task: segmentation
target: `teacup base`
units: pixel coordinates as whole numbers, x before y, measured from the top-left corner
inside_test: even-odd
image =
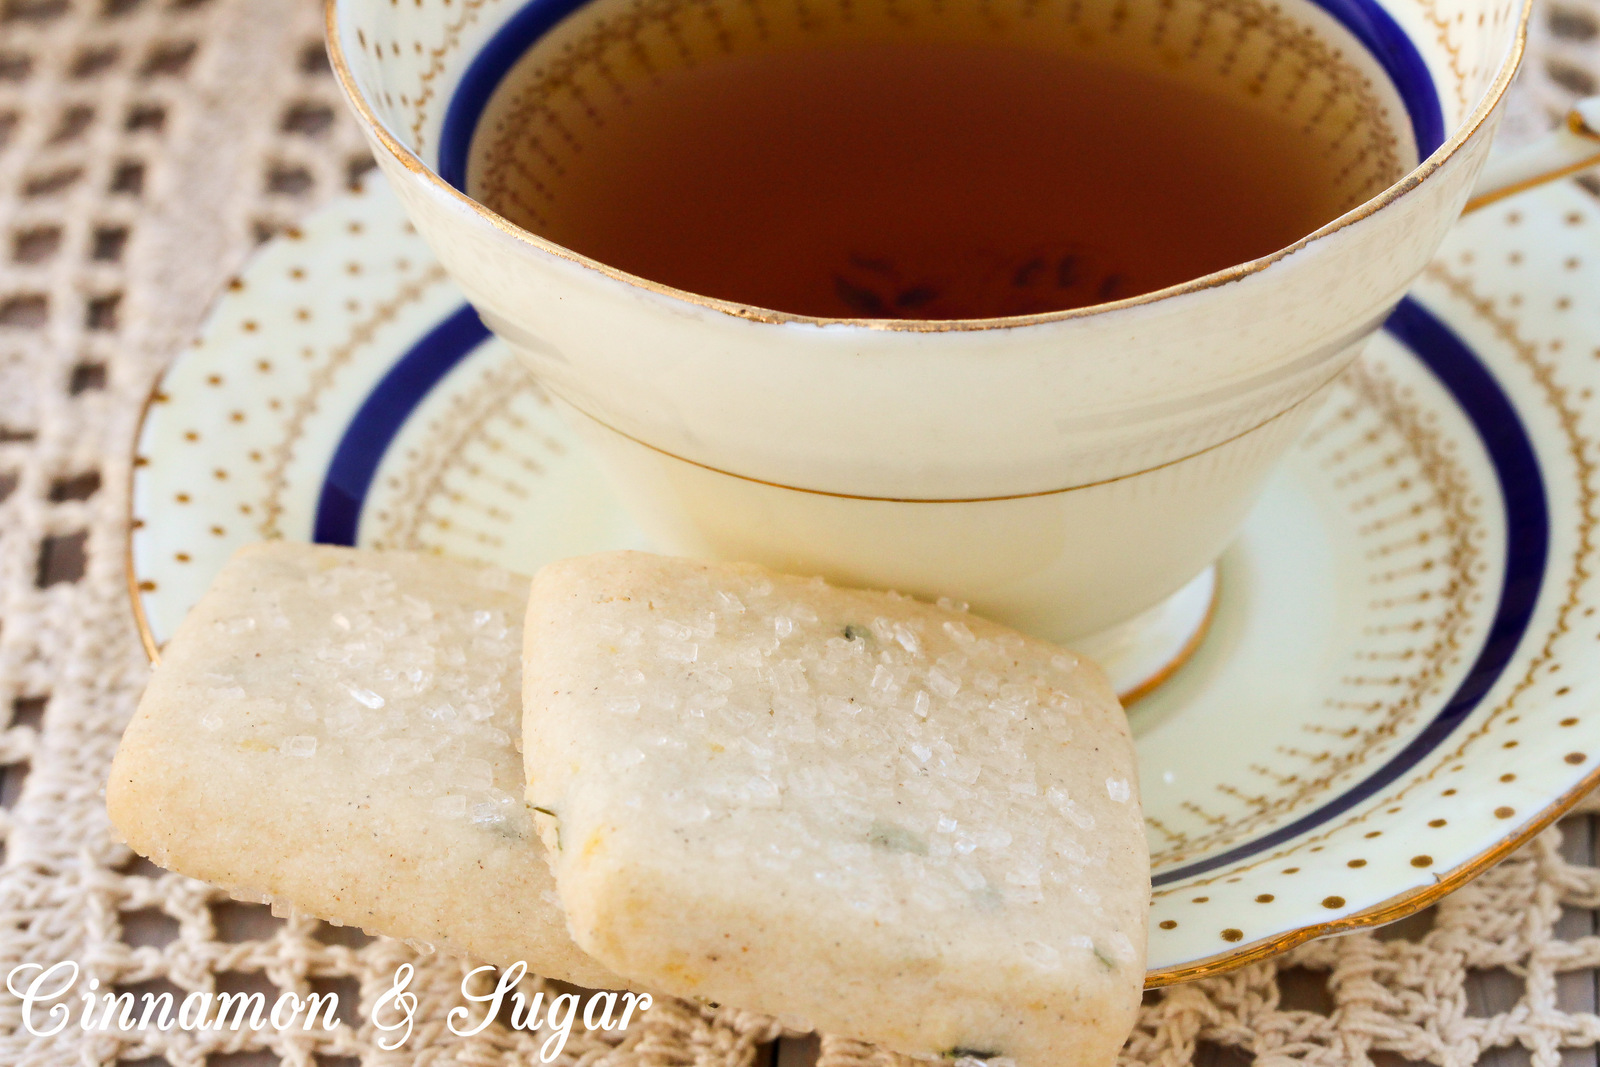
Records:
[[[1173,595],[1135,617],[1101,631],[1074,640],[1075,650],[1101,664],[1125,707],[1153,691],[1182,667],[1202,644],[1214,614],[1219,586],[1218,568],[1214,563]]]

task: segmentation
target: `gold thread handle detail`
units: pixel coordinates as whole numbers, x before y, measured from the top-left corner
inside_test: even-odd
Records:
[[[1579,101],[1571,108],[1565,122],[1555,130],[1529,145],[1493,155],[1482,172],[1464,211],[1471,212],[1507,197],[1544,183],[1571,175],[1600,163],[1600,95]]]

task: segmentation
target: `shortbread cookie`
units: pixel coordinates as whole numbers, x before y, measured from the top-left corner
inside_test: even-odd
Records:
[[[844,590],[746,565],[713,564],[634,553],[612,553],[550,564],[534,578],[525,635],[523,736],[530,794],[574,940],[616,972],[666,991],[751,1008],[916,1055],[1006,1057],[1037,1067],[1108,1066],[1132,1027],[1143,987],[1149,868],[1127,722],[1101,672],[1066,651],[958,611],[891,594]]]
[[[537,973],[591,986],[618,986],[622,981],[579,951],[571,942],[524,798],[520,754],[520,644],[527,580],[496,570],[426,556],[275,542],[246,547],[233,557],[170,640],[114,760],[106,794],[111,819],[131,847],[167,868],[222,886],[236,895],[497,963],[523,960]]]

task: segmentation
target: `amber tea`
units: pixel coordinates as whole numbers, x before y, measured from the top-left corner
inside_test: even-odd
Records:
[[[1186,77],[1184,65],[1131,62],[1115,48],[1051,47],[1014,39],[870,35],[842,38],[802,34],[746,51],[707,46],[690,61],[620,76],[616,60],[557,64],[524,61],[502,87],[478,131],[470,191],[497,212],[558,244],[629,273],[690,292],[789,313],[830,317],[945,319],[1025,315],[1091,305],[1149,292],[1274,252],[1307,235],[1399,176],[1393,136],[1373,107],[1309,110],[1293,92],[1263,80],[1234,84],[1197,63],[1204,76]]]

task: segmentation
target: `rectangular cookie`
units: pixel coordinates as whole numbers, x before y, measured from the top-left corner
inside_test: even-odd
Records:
[[[573,945],[524,799],[520,755],[520,649],[527,580],[499,570],[417,554],[270,542],[244,547],[231,559],[168,643],[113,762],[106,797],[111,820],[131,847],[162,866],[218,885],[246,899],[273,901],[311,915],[502,965],[523,959],[535,973],[597,988],[626,984]]]
[[[737,1005],[916,1055],[1002,1057],[1038,1067],[1109,1066],[1133,1026],[1143,987],[1150,866],[1138,801],[1133,748],[1124,715],[1100,671],[1061,649],[952,609],[886,593],[844,590],[747,565],[715,564],[634,553],[611,553],[547,565],[534,579],[525,632],[524,747],[530,798],[577,945],[617,972],[664,991]]]

